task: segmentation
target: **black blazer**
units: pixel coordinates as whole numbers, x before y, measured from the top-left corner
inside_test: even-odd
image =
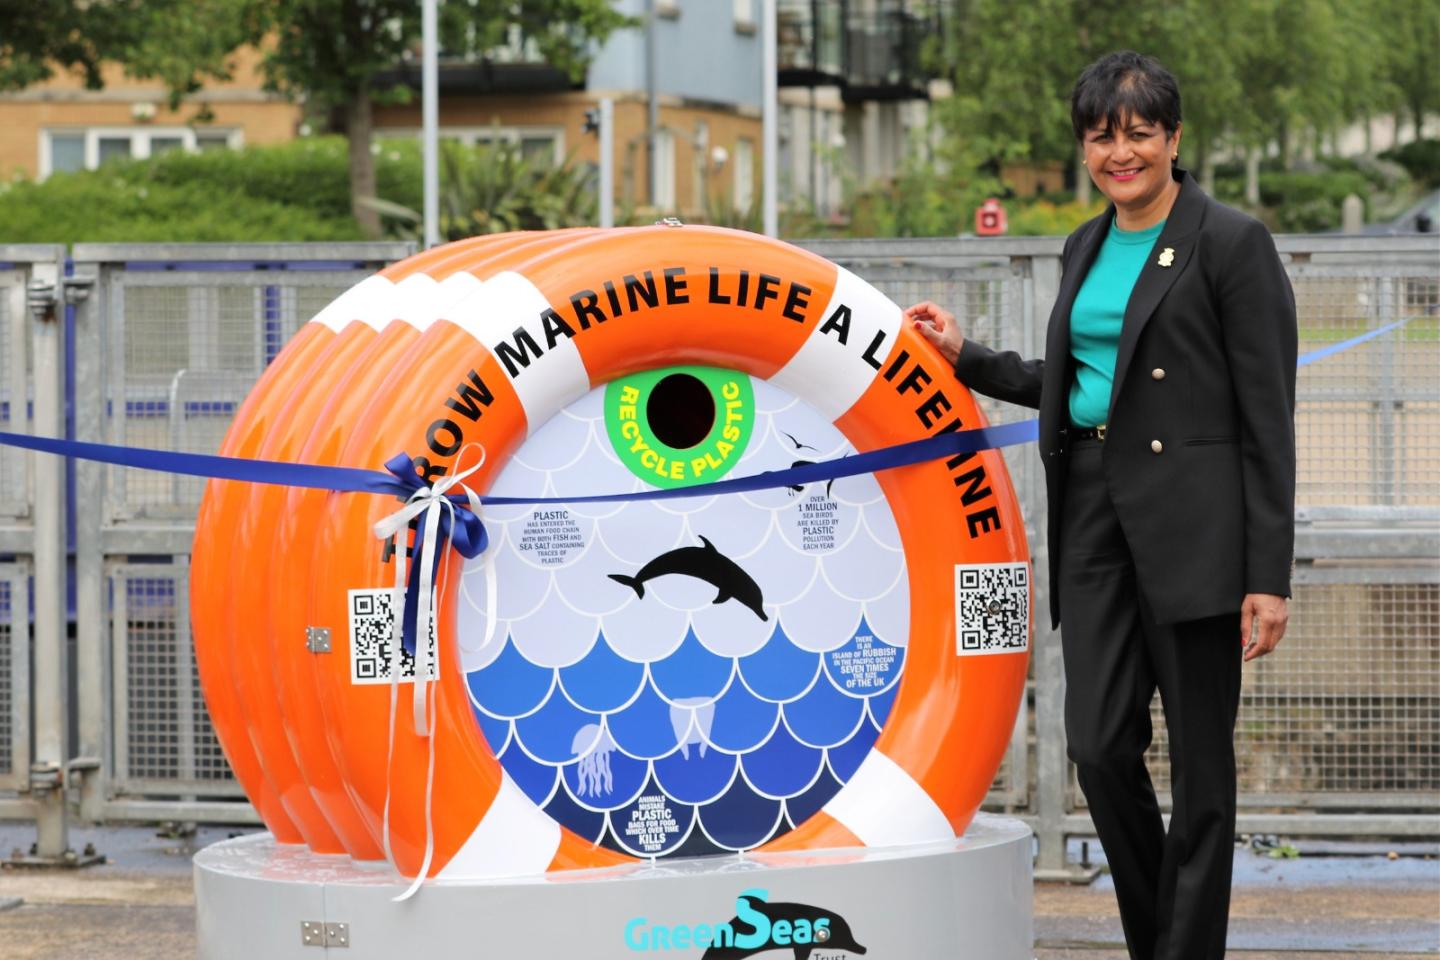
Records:
[[[1237,611],[1246,592],[1289,596],[1293,558],[1295,469],[1294,412],[1298,327],[1292,289],[1270,234],[1261,223],[1206,196],[1189,175],[1177,169],[1181,192],[1131,294],[1124,316],[1102,457],[1108,486],[1135,563],[1139,588],[1157,622],[1170,623]],[[1078,228],[1063,246],[1061,286],[1050,319],[1044,360],[1028,360],[965,339],[954,370],[961,382],[984,395],[1039,409],[1039,446],[1047,479],[1051,620],[1059,625],[1060,522],[1067,469],[1068,396],[1071,383],[1070,316],[1074,301],[1114,217],[1114,207]]]

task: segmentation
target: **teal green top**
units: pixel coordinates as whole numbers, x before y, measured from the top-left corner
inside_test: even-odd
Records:
[[[1069,394],[1069,412],[1072,426],[1091,427],[1106,423],[1124,314],[1134,286],[1164,225],[1164,221],[1141,231],[1122,231],[1112,220],[1109,232],[1073,303],[1070,320],[1071,350],[1075,372]]]

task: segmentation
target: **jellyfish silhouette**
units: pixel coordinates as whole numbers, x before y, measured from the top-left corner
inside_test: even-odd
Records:
[[[617,747],[610,735],[597,724],[586,724],[576,733],[572,741],[572,756],[578,759],[577,769],[578,791],[580,797],[598,797],[602,792],[609,795],[614,787],[610,755]]]

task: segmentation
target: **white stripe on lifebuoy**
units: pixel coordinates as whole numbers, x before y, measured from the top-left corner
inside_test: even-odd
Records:
[[[436,279],[424,273],[416,273],[404,278],[394,285],[388,297],[378,298],[371,304],[363,306],[358,318],[379,330],[395,321],[401,321],[421,329],[414,318],[417,306],[422,313],[434,297],[439,285]]]
[[[920,784],[906,771],[878,749],[872,749],[851,778],[822,809],[847,828],[869,848],[932,842],[954,839],[955,834],[945,814]]]
[[[872,383],[876,374],[875,364],[883,364],[895,340],[901,321],[901,309],[879,291],[843,267],[838,267],[834,293],[815,329],[787,364],[770,378],[770,382],[796,396],[803,396],[810,405],[833,423],[856,403]]]
[[[542,874],[548,869],[560,845],[561,826],[530,800],[514,782],[508,772],[504,772],[501,784],[491,805],[466,842],[437,875],[437,879],[455,878],[476,879]]]
[[[368,306],[378,300],[388,303],[395,284],[386,277],[373,274],[347,290],[319,311],[310,322],[322,324],[337,333],[364,314],[368,317],[363,321],[376,330],[381,329],[392,317],[377,321],[368,318],[369,312]]]
[[[416,314],[411,319],[416,328],[423,331],[440,319],[448,319],[451,310],[456,304],[477,293],[484,285],[482,280],[467,271],[461,270],[441,280],[434,294],[416,306]]]
[[[452,307],[448,318],[468,332],[498,357],[501,343],[513,350],[516,346],[516,334],[522,329],[544,351],[537,357],[527,357],[528,363],[521,365],[517,360],[515,374],[509,376],[521,402],[527,421],[527,436],[544,424],[554,414],[589,391],[591,383],[578,350],[572,339],[562,338],[552,347],[547,347],[541,324],[542,313],[550,309],[550,302],[532,282],[520,274],[506,271],[488,280],[475,297],[467,297]]]

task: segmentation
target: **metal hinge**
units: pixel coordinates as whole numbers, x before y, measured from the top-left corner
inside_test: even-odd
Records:
[[[28,788],[31,792],[44,794],[49,791],[63,789],[64,785],[63,773],[60,765],[53,762],[39,762],[31,764]]]
[[[327,923],[319,921],[302,921],[302,945],[324,947],[347,948],[350,944],[348,923]]]
[[[332,652],[331,632],[329,628],[319,627],[306,627],[306,648],[309,652],[317,654]]]
[[[94,277],[65,277],[62,282],[62,294],[65,304],[78,304],[83,302],[88,298],[95,283]]]
[[[27,283],[26,294],[27,305],[34,321],[41,322],[55,319],[56,293],[56,285],[54,281],[37,275]]]
[[[43,275],[36,275],[27,285],[26,291],[27,305],[34,319],[40,321],[55,319],[56,308],[60,303],[77,304],[87,300],[95,281],[90,277],[65,277],[58,282]]]

